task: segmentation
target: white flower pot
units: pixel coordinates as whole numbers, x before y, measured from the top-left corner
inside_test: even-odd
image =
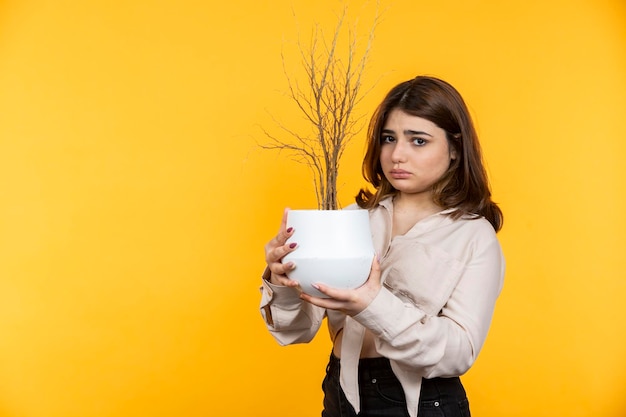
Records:
[[[311,284],[322,283],[335,288],[350,289],[359,287],[366,281],[370,271],[374,253],[368,214],[368,210],[289,210],[286,226],[294,228],[294,233],[287,242],[297,242],[298,248],[284,257],[283,262],[293,261],[297,267],[287,275],[292,279],[298,281],[304,292],[315,296],[327,297],[315,289]]]

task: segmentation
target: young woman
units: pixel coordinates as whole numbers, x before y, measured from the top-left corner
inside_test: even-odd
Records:
[[[261,312],[269,330],[281,345],[311,341],[326,317],[334,347],[323,384],[325,397],[322,417],[369,416],[470,416],[469,403],[459,377],[472,366],[486,338],[496,301],[503,285],[504,261],[496,233],[502,226],[502,212],[492,200],[477,136],[464,100],[451,85],[437,78],[420,76],[395,86],[379,106],[370,122],[367,151],[363,164],[363,175],[376,191],[361,190],[355,199],[358,206],[369,211],[373,240],[377,255],[366,283],[357,289],[341,290],[321,284],[315,286],[329,298],[317,298],[298,291],[298,284],[285,275],[296,265],[280,262],[284,255],[298,249],[296,244],[287,245],[285,240],[298,231],[286,228],[286,211],[278,234],[264,247],[267,267],[263,277]]]

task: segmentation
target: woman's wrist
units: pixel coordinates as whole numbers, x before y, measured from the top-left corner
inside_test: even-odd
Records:
[[[267,265],[262,275],[262,279],[273,284],[272,280],[271,279],[272,276],[271,271]]]
[[[273,280],[273,275],[269,267],[266,267],[266,268],[262,275],[262,278],[269,283],[273,285],[280,285],[274,278]]]

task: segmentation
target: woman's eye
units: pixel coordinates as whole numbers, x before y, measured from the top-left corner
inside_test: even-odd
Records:
[[[414,138],[413,141],[414,144],[418,146],[422,146],[426,144],[428,142],[425,139],[421,138]]]
[[[381,143],[391,143],[395,141],[395,138],[392,136],[387,135],[383,135],[381,138]]]

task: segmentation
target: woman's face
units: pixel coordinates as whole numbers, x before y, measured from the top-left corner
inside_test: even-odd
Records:
[[[430,121],[422,118],[410,115],[398,109],[394,109],[389,114],[382,130],[380,161],[384,175],[394,188],[403,194],[432,196],[432,187],[442,176],[446,171],[455,155],[450,150],[445,131]]]

